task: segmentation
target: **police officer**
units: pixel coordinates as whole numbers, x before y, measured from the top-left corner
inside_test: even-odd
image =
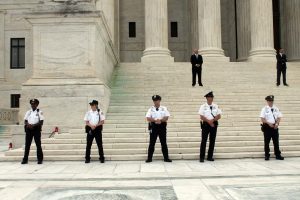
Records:
[[[86,130],[87,136],[86,152],[85,159],[85,163],[90,163],[90,159],[91,148],[93,141],[94,137],[95,139],[98,147],[99,157],[100,162],[103,163],[105,162],[104,151],[103,153],[102,135],[102,131],[105,118],[105,116],[102,111],[98,108],[98,101],[94,100],[93,101],[89,103],[91,108],[91,110],[86,113],[84,119],[86,123],[85,132]]]
[[[146,161],[146,163],[152,162],[152,157],[155,149],[155,145],[157,138],[158,137],[159,137],[161,145],[161,147],[165,162],[171,162],[173,161],[169,159],[167,143],[166,139],[167,133],[167,122],[170,115],[170,114],[166,107],[160,105],[161,99],[162,98],[158,95],[153,95],[152,98],[154,105],[148,111],[146,115],[146,118],[149,123],[150,139],[148,151],[148,157]]]
[[[32,141],[33,137],[35,142],[37,150],[37,154],[38,164],[42,164],[43,160],[43,153],[41,145],[41,133],[42,127],[44,120],[43,112],[38,108],[39,103],[39,99],[31,99],[30,102],[31,106],[31,110],[27,111],[25,115],[24,120],[25,137],[25,147],[24,156],[22,161],[21,164],[26,164],[28,163],[28,159],[30,148]]]
[[[279,129],[278,129],[282,116],[282,114],[277,107],[273,104],[274,100],[274,96],[270,95],[265,98],[267,104],[266,106],[262,108],[260,116],[262,123],[262,130],[264,134],[264,141],[265,161],[269,160],[270,156],[270,151],[269,144],[271,139],[273,140],[274,150],[275,155],[277,160],[284,160],[284,157],[281,156],[281,152],[279,149]]]
[[[214,161],[213,155],[216,137],[218,124],[218,121],[221,117],[222,112],[221,111],[218,107],[218,105],[214,104],[213,101],[214,96],[212,91],[208,93],[203,97],[206,97],[207,103],[203,104],[200,108],[198,114],[200,115],[202,132],[202,138],[200,150],[200,162],[204,162],[207,139],[209,134],[209,146],[207,160],[210,161]]]

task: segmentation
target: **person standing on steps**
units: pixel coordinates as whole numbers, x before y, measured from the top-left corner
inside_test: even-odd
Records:
[[[281,152],[279,148],[279,129],[278,129],[282,116],[282,114],[277,107],[273,104],[274,102],[274,97],[275,96],[271,95],[265,98],[266,102],[267,100],[267,104],[266,106],[262,108],[260,116],[261,120],[262,123],[261,128],[264,134],[264,141],[265,161],[269,160],[270,156],[270,151],[269,144],[271,139],[273,140],[274,150],[275,155],[277,160],[284,160],[284,157],[281,156]]]
[[[105,118],[105,116],[102,111],[98,108],[98,101],[94,100],[93,101],[89,103],[91,108],[91,110],[86,113],[84,118],[85,124],[86,122],[85,130],[87,134],[87,138],[86,139],[87,141],[86,148],[85,163],[90,163],[90,160],[91,148],[94,138],[95,138],[98,147],[99,157],[100,162],[104,164],[105,160],[103,149],[102,136],[102,131]]]
[[[190,61],[192,65],[192,86],[194,87],[196,84],[196,75],[198,75],[198,82],[199,86],[203,86],[202,81],[202,69],[203,59],[201,55],[199,54],[198,53],[198,49],[194,49],[193,55],[191,55]]]
[[[275,85],[279,86],[280,84],[280,78],[282,73],[283,78],[283,82],[284,86],[289,86],[286,81],[286,76],[287,64],[286,66],[287,59],[286,55],[284,53],[284,49],[280,49],[277,54],[276,56],[277,62],[277,84]]]
[[[200,116],[200,121],[202,132],[202,137],[200,149],[200,162],[204,162],[205,157],[206,145],[209,134],[209,146],[207,160],[210,161],[214,161],[213,155],[218,125],[218,121],[221,117],[222,112],[221,111],[218,106],[218,105],[213,103],[214,96],[212,91],[205,95],[207,102],[201,106],[198,113]]]
[[[38,108],[39,103],[39,99],[31,99],[30,102],[31,106],[30,110],[26,112],[24,119],[25,120],[24,124],[25,134],[25,147],[24,156],[22,161],[21,164],[26,164],[28,163],[28,159],[30,148],[33,139],[33,137],[35,142],[37,151],[37,157],[38,161],[37,164],[42,164],[43,162],[43,153],[41,145],[41,133],[44,120],[43,112]]]
[[[146,119],[149,123],[150,138],[148,152],[148,157],[146,161],[145,162],[147,163],[152,162],[152,159],[155,148],[155,144],[157,139],[157,137],[159,137],[161,145],[161,147],[165,162],[172,162],[172,161],[169,157],[167,143],[167,122],[170,115],[169,110],[165,107],[160,105],[161,101],[161,96],[157,95],[153,95],[152,98],[154,104],[148,111],[146,115]]]

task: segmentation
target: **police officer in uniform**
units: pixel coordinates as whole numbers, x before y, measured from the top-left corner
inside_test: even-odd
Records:
[[[159,137],[161,145],[161,147],[165,162],[171,162],[173,161],[169,159],[167,143],[166,139],[167,135],[167,122],[170,115],[170,114],[166,107],[160,105],[161,99],[162,98],[158,95],[153,95],[152,98],[154,105],[148,111],[146,115],[146,118],[149,123],[150,139],[148,151],[148,157],[146,161],[146,163],[152,162],[152,157],[155,149],[155,145],[157,138],[158,137]]]
[[[206,145],[209,134],[209,146],[207,160],[210,161],[214,161],[213,155],[216,137],[218,124],[218,121],[221,117],[222,112],[221,111],[218,107],[218,105],[214,104],[213,101],[214,96],[212,91],[203,96],[207,98],[207,103],[203,104],[200,108],[198,114],[200,115],[201,123],[202,135],[202,139],[200,149],[200,162],[204,162],[205,157]]]
[[[279,149],[279,129],[278,129],[282,116],[282,114],[277,107],[273,104],[274,100],[274,96],[270,95],[265,98],[266,102],[267,100],[267,104],[266,106],[262,108],[260,116],[262,124],[262,130],[264,134],[264,141],[265,161],[269,160],[270,156],[270,151],[269,144],[271,139],[273,140],[274,150],[275,155],[277,160],[284,160],[284,157],[281,156],[281,152]]]
[[[86,152],[85,159],[85,163],[90,163],[90,160],[91,148],[94,138],[95,138],[98,147],[99,157],[100,162],[104,164],[105,160],[103,149],[102,136],[102,131],[105,118],[105,116],[102,111],[98,108],[98,101],[94,100],[93,101],[89,103],[91,108],[91,110],[86,113],[84,119],[86,123],[85,132],[86,130],[87,136]]]
[[[39,103],[39,99],[31,99],[30,102],[31,106],[30,110],[26,112],[24,119],[25,120],[24,124],[25,134],[25,147],[24,156],[22,161],[21,164],[26,164],[28,163],[28,159],[30,148],[32,141],[33,137],[36,145],[38,164],[42,164],[43,160],[43,153],[41,145],[41,133],[42,127],[44,120],[43,112],[38,108]]]

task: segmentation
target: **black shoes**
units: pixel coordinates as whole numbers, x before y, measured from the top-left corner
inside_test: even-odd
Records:
[[[212,161],[213,163],[214,159],[215,158],[207,158],[208,161]]]
[[[172,162],[172,160],[168,158],[169,159],[164,159],[164,162]]]
[[[28,164],[28,160],[22,160],[21,164]]]
[[[90,163],[90,160],[85,160],[85,163]]]
[[[192,84],[192,87],[195,87],[195,84]]]
[[[285,84],[283,85],[288,87],[290,85],[287,84]]]
[[[152,162],[152,159],[148,159],[144,162],[148,163]]]
[[[267,161],[271,158],[269,156],[265,156],[265,160]]]
[[[201,83],[198,85],[202,87],[204,85]]]
[[[276,160],[284,160],[284,156],[283,158],[280,154],[279,156],[276,156]]]
[[[205,160],[200,158],[200,162],[203,163],[204,161]]]
[[[278,88],[280,84],[276,84],[276,85]]]
[[[105,158],[101,158],[100,161],[100,163],[105,163]]]
[[[43,162],[44,161],[40,160],[36,163],[38,164],[42,164]]]

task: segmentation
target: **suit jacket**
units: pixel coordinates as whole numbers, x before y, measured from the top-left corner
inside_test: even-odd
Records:
[[[282,57],[279,53],[276,55],[277,63],[277,69],[286,68],[286,65],[287,59],[285,54],[282,54]]]
[[[203,59],[201,55],[199,53],[198,55],[198,59],[197,59],[195,54],[193,54],[190,59],[190,61],[193,67],[195,67],[196,64],[200,64],[200,68],[201,67],[203,63]]]

